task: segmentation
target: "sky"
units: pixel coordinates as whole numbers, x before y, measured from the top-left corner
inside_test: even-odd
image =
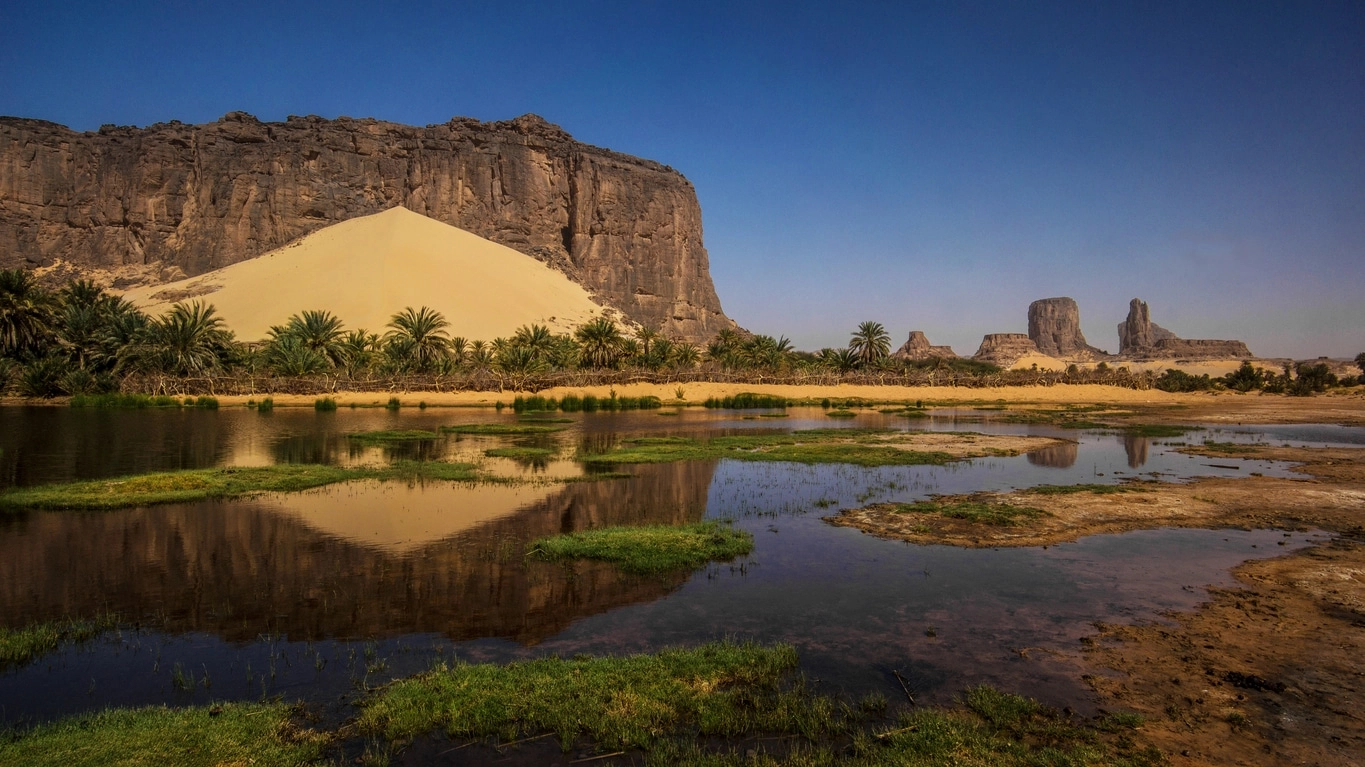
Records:
[[[170,121],[209,122],[238,109],[272,121],[295,115],[370,117],[421,126],[463,115],[491,122],[534,112],[588,143],[656,160],[680,170],[698,189],[713,279],[726,312],[749,331],[789,337],[799,349],[843,345],[860,321],[878,320],[899,344],[914,328],[968,356],[987,332],[1025,332],[1030,301],[1063,294],[1078,300],[1086,340],[1112,352],[1131,297],[1148,301],[1153,320],[1185,338],[1241,338],[1260,356],[1355,356],[1365,343],[1365,2],[841,2],[363,3],[325,2],[70,3],[54,0],[0,6],[0,114],[51,120],[79,130]]]

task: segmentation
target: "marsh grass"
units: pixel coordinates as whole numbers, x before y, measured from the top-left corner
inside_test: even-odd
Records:
[[[33,624],[16,629],[0,628],[0,668],[25,664],[65,643],[78,643],[88,641],[118,626],[117,616],[111,613],[105,613],[88,620],[71,619]]]
[[[330,397],[323,397],[315,400],[314,407],[316,411],[327,412],[337,411],[337,404],[336,400]]]
[[[1074,485],[1041,485],[1023,490],[1024,493],[1039,495],[1065,495],[1083,493],[1089,493],[1098,495],[1134,492],[1149,492],[1146,488],[1129,484],[1112,485],[1096,484],[1076,484]]]
[[[858,414],[849,410],[843,409],[835,409],[826,413],[827,417],[839,419],[847,419],[856,418]]]
[[[317,732],[297,727],[293,722],[297,707],[280,703],[261,704],[225,703],[209,707],[117,709],[72,717],[26,730],[0,735],[0,767],[91,767],[147,765],[175,765],[179,767],[214,767],[224,765],[260,765],[264,767],[300,767],[317,763],[329,738]]]
[[[1225,454],[1254,454],[1261,451],[1263,446],[1227,442],[1205,441],[1194,449],[1212,451]]]
[[[753,545],[752,535],[729,525],[716,522],[702,522],[679,526],[613,527],[559,535],[536,540],[528,548],[528,555],[548,561],[587,559],[610,562],[626,572],[637,574],[659,574],[694,569],[714,560],[729,560],[751,552]]]
[[[732,396],[722,397],[712,397],[705,400],[704,407],[712,409],[752,409],[787,408],[789,401],[785,397],[752,393],[740,393]]]
[[[518,435],[551,433],[565,430],[567,427],[555,424],[522,422],[516,423],[489,423],[467,424],[440,427],[441,433],[447,433],[477,435]]]
[[[272,397],[265,397],[257,406],[257,411],[260,413],[272,412],[274,408],[274,402]]]
[[[132,394],[108,393],[106,394],[80,394],[73,396],[70,400],[69,405],[74,408],[119,409],[178,408],[183,406],[181,402],[175,398],[168,396],[152,396],[144,394]]]
[[[1014,526],[1022,521],[1048,515],[1045,511],[1037,508],[979,501],[964,500],[947,502],[926,501],[894,504],[895,513],[914,514],[932,514],[976,524],[996,526]]]
[[[426,441],[440,439],[441,435],[435,432],[420,430],[377,430],[373,431],[357,432],[346,435],[349,440],[363,445],[378,446],[400,443]]]
[[[751,461],[778,461],[810,464],[841,463],[872,467],[902,465],[943,465],[960,459],[946,452],[907,450],[883,443],[885,439],[906,434],[900,431],[867,429],[810,429],[777,434],[738,435],[717,437],[704,441],[683,437],[642,438],[624,440],[621,445],[602,453],[580,453],[577,459],[587,464],[637,464],[726,458]]]
[[[642,749],[644,765],[696,765],[700,767],[803,765],[827,767],[880,767],[884,765],[990,765],[994,767],[1069,765],[1147,767],[1164,763],[1159,752],[1136,742],[1132,732],[1143,720],[1133,715],[1113,715],[1087,724],[1028,699],[983,686],[966,691],[957,707],[902,710],[893,720],[886,721],[887,698],[876,694],[854,704],[812,692],[796,674],[797,654],[789,645],[762,646],[729,641],[647,655],[567,659],[547,658],[504,665],[456,663],[390,684],[363,705],[356,730],[397,743],[437,729],[463,742],[492,738],[505,744],[542,735],[556,735],[565,753],[589,740],[599,753]]]
[[[472,481],[489,479],[478,474],[471,464],[430,461],[402,461],[382,467],[342,467],[314,464],[282,464],[263,467],[225,467],[154,473],[117,478],[8,489],[0,493],[0,510],[110,509],[169,503],[183,503],[219,498],[230,498],[263,492],[293,492],[335,483],[362,479]]]
[[[513,447],[492,448],[484,451],[484,456],[528,460],[542,460],[550,458],[556,455],[558,451],[552,448],[521,446],[511,446]]]
[[[1201,426],[1156,424],[1135,424],[1118,427],[1125,433],[1136,436],[1159,438],[1183,436],[1189,432],[1204,430]]]

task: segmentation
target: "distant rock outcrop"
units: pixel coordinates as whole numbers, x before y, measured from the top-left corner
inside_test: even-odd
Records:
[[[897,358],[911,360],[921,360],[939,358],[955,358],[959,356],[948,346],[937,346],[931,345],[923,331],[910,331],[908,339],[892,356]]]
[[[1036,344],[1028,335],[1016,333],[986,334],[973,359],[1004,367],[1010,366],[1025,356],[1038,354],[1039,350]]]
[[[662,164],[583,144],[534,114],[492,124],[459,117],[442,124],[415,127],[371,119],[290,117],[283,122],[265,122],[235,111],[210,124],[161,123],[144,128],[107,126],[84,134],[47,121],[0,117],[0,268],[53,268],[123,275],[144,283],[195,276],[264,254],[323,227],[399,206],[466,230],[547,263],[638,322],[695,342],[736,325],[721,312],[702,241],[701,212],[693,186],[677,171]]]
[[[1221,359],[1250,358],[1254,356],[1244,342],[1236,340],[1181,339],[1171,332],[1151,322],[1147,303],[1135,298],[1130,301],[1130,310],[1126,320],[1118,325],[1121,357],[1134,360],[1153,359]]]
[[[1066,360],[1089,360],[1106,356],[1106,352],[1088,345],[1080,329],[1078,304],[1070,297],[1056,297],[1037,300],[1030,304],[1028,315],[1028,336],[1042,354]]]

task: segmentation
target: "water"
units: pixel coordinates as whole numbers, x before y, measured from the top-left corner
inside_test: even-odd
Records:
[[[1362,444],[1365,430],[1346,427],[1235,427],[1161,440],[998,423],[978,414],[911,420],[871,412],[849,422],[825,418],[819,409],[797,409],[785,420],[692,410],[673,417],[650,412],[579,415],[562,433],[524,437],[449,436],[399,448],[357,447],[345,434],[371,429],[428,429],[456,423],[513,420],[487,411],[200,411],[99,412],[51,408],[2,408],[0,417],[0,485],[26,485],[159,469],[300,462],[351,464],[417,457],[483,461],[488,468],[533,480],[512,486],[358,482],[299,493],[105,512],[34,512],[0,518],[0,620],[8,626],[115,611],[130,623],[123,630],[0,674],[0,722],[33,721],[109,705],[174,704],[278,695],[308,701],[339,721],[361,690],[450,659],[501,661],[550,654],[637,652],[731,637],[794,643],[808,675],[830,692],[902,694],[893,670],[913,681],[920,702],[946,702],[968,685],[987,682],[1083,710],[1090,698],[1079,682],[1079,641],[1099,621],[1153,621],[1201,602],[1207,585],[1229,586],[1235,564],[1308,546],[1317,535],[1271,531],[1155,530],[1100,536],[1052,547],[976,551],[887,541],[821,521],[841,508],[952,493],[1152,477],[1287,475],[1285,464],[1236,458],[1207,459],[1179,454],[1170,442],[1261,441],[1270,444]],[[632,434],[714,435],[748,430],[848,426],[1052,435],[1074,440],[1029,455],[927,467],[876,468],[713,461],[626,467],[632,478],[563,484],[554,479],[583,474],[574,452],[603,449]],[[756,537],[752,557],[665,578],[628,577],[599,562],[562,567],[525,558],[526,543],[542,536],[609,525],[676,524],[706,518],[731,519]],[[481,458],[484,449],[511,444],[559,447],[560,455],[544,462]]]

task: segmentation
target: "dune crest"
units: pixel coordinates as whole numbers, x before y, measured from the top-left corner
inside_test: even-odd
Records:
[[[158,315],[179,301],[200,299],[211,303],[240,340],[264,340],[271,326],[284,324],[290,315],[311,309],[332,311],[350,328],[382,333],[391,316],[404,308],[426,306],[441,312],[450,323],[449,335],[486,340],[510,335],[522,324],[541,323],[563,333],[608,310],[594,300],[583,287],[535,259],[461,229],[396,206],[381,213],[355,218],[317,231],[270,253],[189,279],[126,291],[124,297],[145,311]]]

